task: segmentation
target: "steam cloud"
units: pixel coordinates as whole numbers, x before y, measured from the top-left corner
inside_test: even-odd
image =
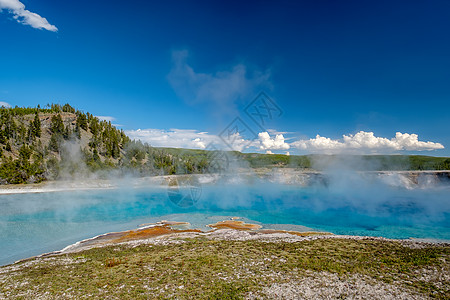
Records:
[[[14,19],[15,19],[20,23],[31,26],[37,29],[43,29],[54,32],[57,32],[58,30],[56,26],[50,24],[47,19],[37,14],[25,9],[25,5],[17,0],[0,0],[0,12],[4,9],[8,11],[13,14]]]

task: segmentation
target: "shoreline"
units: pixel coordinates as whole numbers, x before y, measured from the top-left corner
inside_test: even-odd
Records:
[[[81,252],[95,248],[101,248],[116,245],[129,245],[133,246],[149,244],[168,243],[176,242],[179,238],[204,238],[223,241],[246,241],[283,242],[291,243],[296,242],[312,241],[319,239],[342,239],[358,241],[370,240],[370,241],[393,242],[398,242],[407,247],[414,248],[428,246],[437,246],[450,247],[450,240],[428,239],[411,238],[405,239],[396,239],[377,236],[341,235],[328,232],[313,231],[309,230],[303,231],[298,231],[279,229],[264,228],[260,225],[242,222],[240,217],[231,217],[230,220],[225,220],[209,225],[210,230],[190,229],[190,224],[186,222],[170,221],[163,220],[152,224],[145,224],[135,229],[116,232],[108,232],[84,239],[68,245],[61,249],[17,260],[10,264],[0,266],[0,268],[13,265],[32,260],[45,258]],[[141,237],[120,240],[122,237],[131,234],[138,236],[140,232],[161,228],[168,228],[168,232],[146,235],[141,235]],[[230,222],[231,226],[213,226],[224,222]],[[234,226],[234,224],[239,224],[244,226]]]
[[[0,299],[41,299],[81,298],[87,295],[91,298],[123,298],[236,299],[335,299],[339,298],[372,299],[425,299],[434,298],[447,299],[450,285],[450,243],[435,243],[413,240],[399,240],[376,237],[325,234],[318,232],[296,232],[265,229],[232,219],[211,224],[211,227],[237,226],[242,229],[218,228],[206,232],[180,229],[173,232],[167,227],[182,227],[188,225],[184,222],[164,221],[144,226],[136,230],[101,235],[84,240],[88,247],[71,248],[67,246],[60,251],[43,254],[0,267]],[[110,243],[89,244],[92,240],[109,236]],[[160,234],[163,227],[168,234]]]
[[[4,185],[0,185],[0,195],[35,193],[58,192],[88,190],[117,189],[127,184],[134,188],[144,187],[149,185],[158,186],[170,185],[170,180],[194,177],[198,179],[201,184],[205,184],[212,183],[221,176],[226,176],[229,174],[178,174],[174,175],[160,175],[140,177],[109,179],[64,180],[45,181],[40,183],[31,183]],[[277,175],[281,175],[287,178],[273,182],[284,184],[305,185],[305,182],[290,182],[289,177],[301,175],[306,176],[319,176],[328,174],[328,172],[309,170],[300,170],[293,168],[278,168],[274,174],[272,169],[254,169],[250,171],[240,172],[239,175],[244,176],[253,176],[270,180],[270,176]],[[353,171],[357,173],[373,175],[387,175],[396,174],[408,176],[413,183],[417,183],[417,177],[424,175],[450,179],[450,170],[416,170],[414,171]]]
[[[165,185],[173,176],[184,176],[182,175],[167,175],[163,176],[155,176],[126,179],[103,179],[81,180],[70,181],[66,180],[57,181],[47,181],[39,183],[4,185],[0,185],[0,195],[24,194],[31,193],[41,193],[64,192],[74,191],[95,190],[101,190],[116,189],[122,187],[126,183],[131,184],[132,189],[133,188],[145,187],[145,183],[153,185],[156,187]]]

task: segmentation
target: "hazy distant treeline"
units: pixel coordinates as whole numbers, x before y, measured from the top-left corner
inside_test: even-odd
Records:
[[[234,160],[241,161],[240,166],[247,166],[252,168],[277,167],[283,168],[285,167],[316,170],[327,170],[331,168],[342,169],[347,169],[365,171],[382,171],[433,170],[450,170],[450,158],[446,157],[437,157],[417,155],[315,155],[294,155],[272,154],[244,153],[235,151],[227,153]],[[206,150],[197,150],[175,149],[164,148],[168,153],[208,157]]]
[[[323,170],[332,168],[336,168],[367,171],[384,171],[429,170],[450,170],[450,158],[446,157],[438,157],[415,155],[315,155],[291,156],[272,154],[242,154],[241,152],[240,156],[244,159],[248,161],[251,167],[279,166],[286,167],[302,168],[318,170]]]

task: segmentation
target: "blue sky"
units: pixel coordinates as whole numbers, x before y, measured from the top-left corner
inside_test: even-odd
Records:
[[[232,137],[239,150],[284,153],[338,152],[391,153],[413,153],[448,156],[450,144],[450,40],[447,35],[450,24],[450,1],[138,1],[96,1],[0,0],[1,55],[0,78],[0,101],[19,106],[67,102],[80,109],[101,116],[109,116],[129,134],[157,146],[204,148],[225,131],[229,133],[229,125],[237,116],[256,134],[249,136],[241,130],[240,135]],[[281,110],[283,114],[268,120],[262,129],[246,115],[245,108],[261,91],[265,91]]]

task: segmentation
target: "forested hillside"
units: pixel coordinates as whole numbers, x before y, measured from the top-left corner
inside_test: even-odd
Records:
[[[169,174],[202,172],[206,165],[204,159],[198,162],[188,155],[178,156],[129,139],[122,130],[118,130],[109,122],[100,120],[91,114],[76,110],[67,103],[63,106],[52,104],[45,107],[29,108],[0,108],[0,184],[32,183],[47,180],[63,179],[81,177],[94,172],[101,175],[112,170],[119,175],[125,173],[132,173],[138,175]]]

